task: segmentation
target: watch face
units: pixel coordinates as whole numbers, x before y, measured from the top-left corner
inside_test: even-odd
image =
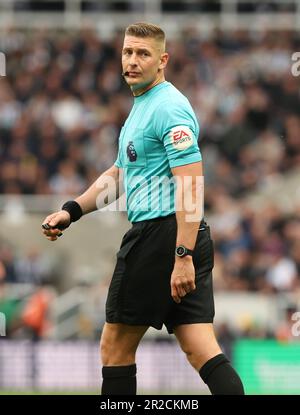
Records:
[[[182,246],[180,246],[176,248],[176,254],[179,256],[183,256],[185,253],[185,248]]]

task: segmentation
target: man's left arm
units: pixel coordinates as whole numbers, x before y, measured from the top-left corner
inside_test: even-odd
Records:
[[[198,231],[203,214],[204,186],[204,181],[202,167],[202,161],[172,168],[172,173],[176,180],[176,209],[177,233],[176,246],[183,245],[188,249],[193,250],[195,245]],[[175,302],[180,303],[181,298],[191,291],[195,289],[195,273],[192,256],[187,255],[183,257],[175,256],[175,262],[173,271],[171,277],[171,294]]]

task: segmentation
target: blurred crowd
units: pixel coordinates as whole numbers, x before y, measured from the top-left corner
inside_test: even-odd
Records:
[[[214,280],[216,289],[261,291],[267,293],[300,291],[300,203],[287,214],[271,202],[259,211],[248,207],[244,198],[255,190],[263,191],[265,185],[280,178],[300,167],[300,78],[291,74],[291,55],[300,49],[300,36],[293,32],[251,32],[247,31],[200,33],[189,27],[176,39],[169,39],[167,46],[170,58],[165,77],[190,99],[201,124],[199,144],[204,160],[206,189],[205,210],[211,219],[210,223],[215,244],[215,259]],[[110,41],[103,41],[94,30],[87,29],[72,32],[30,31],[15,31],[10,29],[0,37],[0,48],[7,56],[7,76],[0,78],[0,194],[45,194],[76,195],[81,192],[105,170],[113,164],[116,158],[119,132],[133,103],[132,95],[121,76],[120,55],[124,32],[117,32]],[[41,254],[30,253],[24,260],[0,242],[0,280],[9,282],[36,281],[49,272]]]
[[[7,59],[7,76],[1,78],[0,99],[0,132],[1,136],[0,159],[1,193],[44,194],[76,194],[114,162],[117,150],[118,133],[131,107],[133,100],[130,91],[121,76],[120,57],[124,33],[117,33],[111,41],[102,41],[93,30],[85,30],[72,33],[34,32],[9,32],[2,35],[0,41],[0,50],[5,52]],[[231,33],[215,32],[208,38],[190,29],[183,32],[180,39],[167,42],[170,58],[166,78],[188,96],[196,112],[201,124],[200,146],[203,151],[208,147],[209,153],[206,163],[210,161],[214,168],[207,169],[206,181],[214,189],[216,185],[221,186],[233,197],[240,196],[254,189],[274,174],[283,173],[300,163],[300,78],[291,74],[291,54],[300,47],[300,39],[288,32],[249,33],[240,31]]]

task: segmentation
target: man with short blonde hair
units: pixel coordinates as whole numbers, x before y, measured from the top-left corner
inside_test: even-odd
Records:
[[[48,216],[43,223],[45,235],[51,240],[56,240],[63,230],[83,215],[100,208],[97,201],[106,188],[102,184],[108,177],[118,184],[123,171],[127,202],[128,219],[132,224],[131,229],[124,235],[109,289],[106,305],[106,319],[101,338],[102,377],[102,395],[136,394],[136,373],[135,354],[141,339],[150,326],[160,330],[164,324],[169,333],[174,333],[188,360],[207,384],[212,394],[244,394],[243,386],[238,375],[220,349],[213,330],[214,306],[212,282],[213,248],[209,227],[203,219],[203,182],[202,159],[198,145],[199,125],[193,110],[187,98],[165,79],[164,73],[169,57],[165,49],[165,35],[160,27],[147,23],[136,23],[126,28],[122,54],[123,75],[134,96],[134,105],[120,133],[118,157],[113,166],[101,175],[99,179],[83,194],[73,201],[66,202],[60,211]],[[169,185],[174,178],[168,197],[169,204],[164,204],[166,197],[162,189],[166,180]]]

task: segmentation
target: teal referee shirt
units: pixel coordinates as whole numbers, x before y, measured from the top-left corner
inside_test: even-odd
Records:
[[[130,222],[135,222],[150,219],[175,213],[175,184],[172,173],[171,168],[201,161],[202,157],[198,146],[199,126],[194,112],[187,98],[169,82],[164,81],[139,96],[134,97],[134,105],[120,133],[118,157],[114,164],[123,170],[128,218]]]

